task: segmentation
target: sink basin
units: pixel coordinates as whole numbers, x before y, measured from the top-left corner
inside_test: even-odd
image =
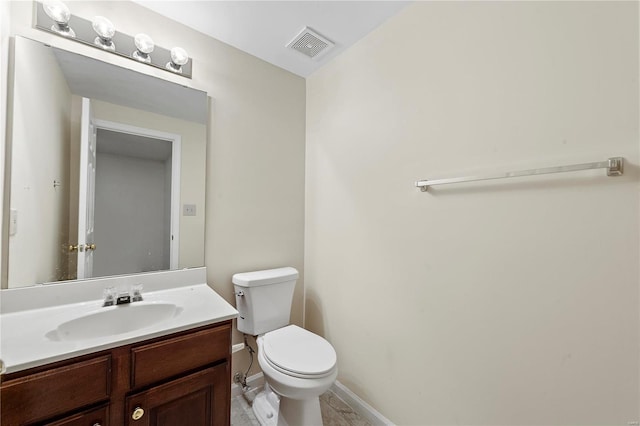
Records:
[[[176,304],[159,302],[134,302],[134,303],[102,308],[61,324],[55,329],[58,339],[63,340],[82,340],[115,335],[126,333],[155,325],[174,317],[180,312]]]

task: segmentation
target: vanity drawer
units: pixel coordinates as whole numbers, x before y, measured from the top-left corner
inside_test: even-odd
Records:
[[[111,361],[111,355],[106,355],[62,366],[37,373],[2,382],[0,393],[1,411],[1,424],[5,426],[23,424],[41,420],[72,411],[84,406],[108,399],[110,395]]]
[[[49,426],[91,426],[89,425],[98,426],[105,426],[109,425],[109,414],[108,405],[105,404],[97,408],[88,410],[72,415],[51,423],[45,423]]]
[[[157,382],[161,380],[181,374],[226,358],[230,353],[230,322],[222,325],[136,347],[131,349],[132,360],[131,377],[131,388],[136,388]]]

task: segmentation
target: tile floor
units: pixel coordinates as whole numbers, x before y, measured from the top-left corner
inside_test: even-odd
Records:
[[[321,409],[323,420],[323,426],[372,426],[367,421],[354,411],[340,398],[330,390],[320,396]],[[232,398],[231,411],[231,426],[260,426],[249,404],[243,396],[240,395]],[[255,396],[250,393],[250,397]]]

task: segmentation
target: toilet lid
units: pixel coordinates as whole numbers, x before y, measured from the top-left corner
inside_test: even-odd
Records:
[[[335,367],[337,358],[335,350],[327,340],[313,333],[294,325],[290,325],[267,333],[263,336],[263,353],[269,362],[283,370],[301,375],[323,375],[329,372]]]

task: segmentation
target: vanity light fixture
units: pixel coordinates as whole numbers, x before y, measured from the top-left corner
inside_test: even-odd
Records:
[[[57,0],[48,0],[43,3],[43,8],[48,17],[52,19],[55,23],[51,26],[51,30],[58,34],[62,35],[66,37],[75,38],[76,35],[73,29],[69,27],[68,23],[70,19],[71,15],[69,8],[61,1]]]
[[[192,78],[193,70],[193,62],[184,48],[177,47],[170,49],[156,45],[149,35],[142,33],[137,33],[134,37],[117,30],[112,22],[106,16],[95,16],[90,20],[70,13],[69,8],[60,0],[35,0],[35,27],[40,30],[55,34],[146,65],[188,78]]]
[[[171,61],[167,63],[166,67],[167,69],[180,74],[182,73],[182,66],[188,62],[189,58],[188,54],[184,48],[177,47],[172,48],[170,53]]]
[[[112,39],[115,34],[115,28],[112,22],[108,19],[102,16],[95,16],[92,21],[92,26],[94,30],[99,36],[94,39],[94,44],[106,50],[115,51],[115,45],[112,40]]]
[[[137,50],[132,53],[132,57],[142,62],[146,63],[150,63],[151,59],[150,57],[150,53],[153,52],[155,46],[153,41],[150,36],[143,33],[138,33],[134,38],[134,43]]]

